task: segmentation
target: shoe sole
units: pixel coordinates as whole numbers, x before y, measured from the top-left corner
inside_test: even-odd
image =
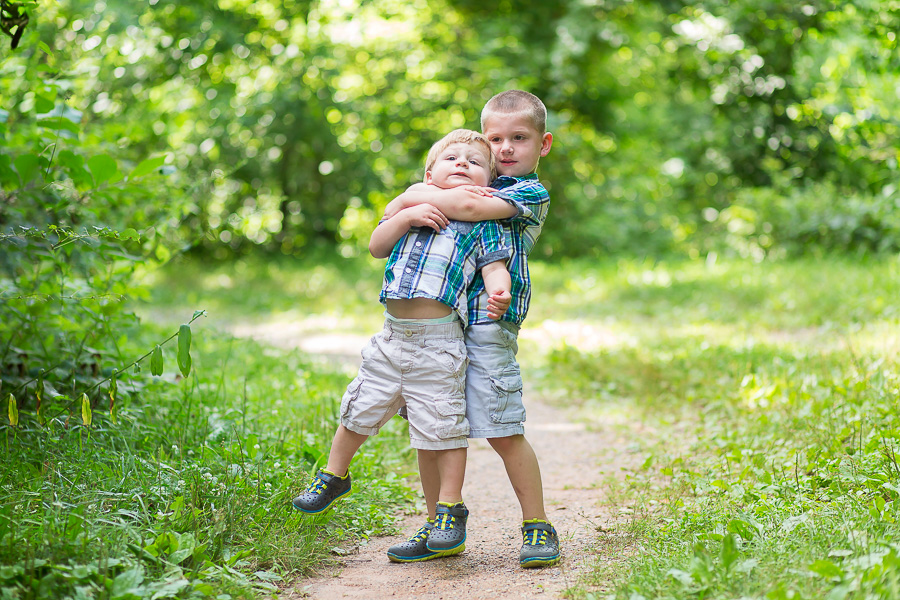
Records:
[[[305,514],[316,515],[321,515],[333,508],[336,503],[340,500],[344,498],[352,492],[352,488],[345,492],[335,498],[327,505],[321,509],[317,511],[312,511],[304,509],[298,506],[292,502],[292,506],[297,510]]]
[[[535,568],[555,565],[560,562],[560,557],[558,554],[557,556],[548,558],[538,557],[524,560],[519,562],[522,568]]]
[[[445,551],[435,552],[428,555],[424,555],[417,557],[403,557],[389,552],[387,553],[388,557],[391,562],[403,563],[422,562],[435,559],[448,557],[462,553],[465,549],[464,542],[463,544],[453,549]]]

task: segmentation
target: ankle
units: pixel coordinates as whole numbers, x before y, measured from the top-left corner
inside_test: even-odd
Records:
[[[349,474],[349,469],[343,469],[344,475],[338,475],[338,470],[326,468],[328,467],[320,469],[325,473],[336,477],[342,480],[346,479]]]

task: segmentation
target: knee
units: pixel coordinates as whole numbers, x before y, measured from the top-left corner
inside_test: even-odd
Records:
[[[496,452],[502,456],[515,452],[519,447],[520,449],[525,442],[525,436],[520,434],[511,436],[496,438],[488,438],[488,442]]]

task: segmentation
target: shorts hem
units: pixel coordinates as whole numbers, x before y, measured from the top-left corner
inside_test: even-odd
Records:
[[[495,438],[508,437],[516,435],[524,435],[525,429],[523,424],[518,423],[516,424],[510,424],[483,429],[470,429],[469,438]]]
[[[379,431],[379,427],[366,427],[358,425],[346,419],[341,419],[341,424],[347,429],[353,432],[361,435],[372,436],[376,435]]]
[[[449,440],[433,441],[411,438],[410,443],[411,447],[416,449],[437,451],[444,450],[448,450],[468,447],[468,442],[467,438],[462,438]]]

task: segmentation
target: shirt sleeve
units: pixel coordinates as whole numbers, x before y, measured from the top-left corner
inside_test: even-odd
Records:
[[[546,188],[538,182],[533,180],[525,180],[514,185],[492,193],[496,197],[503,199],[517,208],[518,213],[509,220],[521,222],[525,226],[532,226],[541,227],[548,211],[550,199]]]
[[[500,260],[508,261],[512,254],[511,236],[508,228],[501,225],[496,221],[486,221],[481,224],[481,229],[478,240],[478,249],[476,259],[476,269],[480,269],[486,265]]]

